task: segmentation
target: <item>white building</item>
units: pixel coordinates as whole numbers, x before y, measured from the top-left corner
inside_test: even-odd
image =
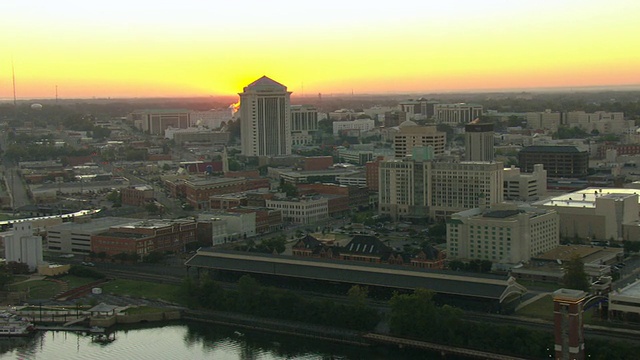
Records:
[[[504,200],[521,201],[533,201],[541,199],[546,196],[547,186],[547,173],[542,164],[535,164],[532,173],[522,173],[520,169],[514,166],[509,168],[505,168],[503,176],[504,180]]]
[[[625,237],[626,227],[634,228],[639,219],[639,191],[635,189],[609,188],[589,188],[533,203],[536,207],[555,210],[560,215],[560,236],[571,239],[575,238],[603,240],[638,240]]]
[[[640,279],[621,289],[611,291],[609,294],[609,306],[610,318],[615,319],[625,319],[626,315],[631,313],[632,314],[640,315]]]
[[[291,123],[290,98],[291,92],[287,92],[287,87],[267,77],[265,75],[244,88],[244,92],[240,94],[241,142],[242,154],[246,156],[268,156],[291,155]]]
[[[447,224],[447,249],[449,258],[469,260],[486,260],[502,264],[515,264],[528,261],[534,256],[556,248],[559,244],[559,236],[558,232],[559,218],[555,211],[540,209],[528,206],[520,206],[501,204],[488,209],[476,208],[453,214]]]
[[[170,127],[177,128],[187,128],[191,126],[190,111],[183,109],[151,109],[147,110],[137,110],[128,115],[129,120],[134,123],[136,127],[145,132],[154,135],[163,135],[166,128]]]
[[[327,198],[321,197],[310,197],[312,198],[290,199],[280,199],[266,200],[266,207],[279,210],[281,211],[283,221],[298,224],[308,224],[317,222],[328,218],[328,202]]]
[[[229,242],[242,240],[256,235],[256,212],[240,213],[230,213],[222,213],[208,214],[200,214],[198,217],[198,222],[206,222],[211,225],[212,233],[212,239],[213,245],[223,244]]]
[[[47,250],[52,252],[65,253],[71,253],[81,255],[88,255],[91,251],[91,236],[107,231],[113,226],[121,226],[139,221],[140,219],[111,217],[105,217],[103,218],[98,218],[85,221],[68,222],[47,228]]]
[[[207,127],[211,129],[217,129],[221,127],[222,123],[228,124],[228,121],[232,119],[233,115],[233,107],[222,109],[216,109],[205,111],[190,111],[190,118],[193,125],[198,126],[202,126]]]
[[[457,103],[455,104],[434,104],[434,116],[437,122],[455,125],[463,123],[468,123],[478,118],[483,114],[483,105],[462,103]]]
[[[314,135],[318,129],[318,113],[316,107],[309,105],[291,105],[291,136],[293,145],[309,145],[314,143]]]
[[[5,253],[5,258],[7,262],[15,262],[27,264],[30,271],[35,271],[39,265],[43,264],[42,245],[42,240],[41,236],[34,236],[31,222],[22,222],[18,223],[14,223],[11,231],[0,233],[0,237],[4,243]]]
[[[526,113],[527,127],[531,129],[539,130],[543,129],[552,131],[553,132],[557,131],[559,126],[562,124],[563,115],[559,112],[552,112],[549,108],[543,112],[530,112]]]
[[[358,130],[361,134],[365,132],[369,131],[375,128],[375,121],[371,119],[355,119],[357,120],[343,121],[333,121],[333,135],[336,136],[340,134],[340,132],[350,130]]]
[[[633,120],[624,120],[624,112],[611,112],[599,111],[592,113],[587,113],[583,111],[574,111],[566,113],[566,119],[567,125],[574,127],[578,127],[588,132],[597,131],[601,134],[622,134],[636,127]]]

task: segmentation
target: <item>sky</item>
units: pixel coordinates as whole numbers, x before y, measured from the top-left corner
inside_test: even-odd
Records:
[[[352,0],[294,1],[274,0],[88,1],[52,1],[8,0],[0,3],[0,99],[13,98],[12,67],[16,78],[16,94],[19,99],[54,98],[57,90],[59,98],[90,98],[234,95],[263,74],[285,85],[299,97],[348,93],[421,93],[463,91],[518,90],[542,88],[640,85],[640,0],[530,0],[364,1]]]

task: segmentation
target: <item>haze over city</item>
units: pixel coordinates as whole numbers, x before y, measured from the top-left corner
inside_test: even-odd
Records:
[[[289,85],[295,96],[314,96],[318,94],[468,91],[598,87],[626,87],[640,84],[640,49],[633,45],[640,26],[634,17],[640,10],[640,2],[623,0],[587,2],[581,1],[462,1],[440,2],[398,1],[391,3],[324,1],[320,3],[283,1],[207,2],[189,0],[180,2],[118,1],[102,3],[67,1],[13,1],[3,4],[0,45],[0,99],[13,99],[12,66],[15,71],[17,98],[54,98],[57,85],[60,98],[189,96],[232,95],[260,76],[267,75]]]

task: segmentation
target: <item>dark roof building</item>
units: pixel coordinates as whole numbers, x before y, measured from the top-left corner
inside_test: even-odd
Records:
[[[387,259],[391,253],[391,248],[386,245],[376,237],[368,235],[355,235],[347,245],[340,249],[340,258],[344,260],[351,260],[380,263],[387,260]]]
[[[533,173],[535,164],[543,164],[549,178],[583,178],[587,176],[588,170],[589,152],[580,150],[574,146],[529,146],[522,149],[518,154],[518,159],[521,171],[527,173]]]
[[[451,299],[458,299],[467,302],[491,303],[493,308],[498,308],[525,293],[526,289],[510,277],[460,273],[448,271],[424,270],[411,267],[311,258],[205,249],[201,249],[186,262],[185,266],[203,269],[218,270],[243,274],[246,273],[269,277],[319,281],[351,285],[355,284],[381,288],[404,290],[414,290],[418,288],[424,288]]]

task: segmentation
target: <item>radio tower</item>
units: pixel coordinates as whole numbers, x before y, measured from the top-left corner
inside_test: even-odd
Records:
[[[13,88],[13,92],[14,112],[14,119],[17,120],[18,109],[17,108],[16,86],[15,79],[15,72],[13,58],[12,61],[12,74]]]

